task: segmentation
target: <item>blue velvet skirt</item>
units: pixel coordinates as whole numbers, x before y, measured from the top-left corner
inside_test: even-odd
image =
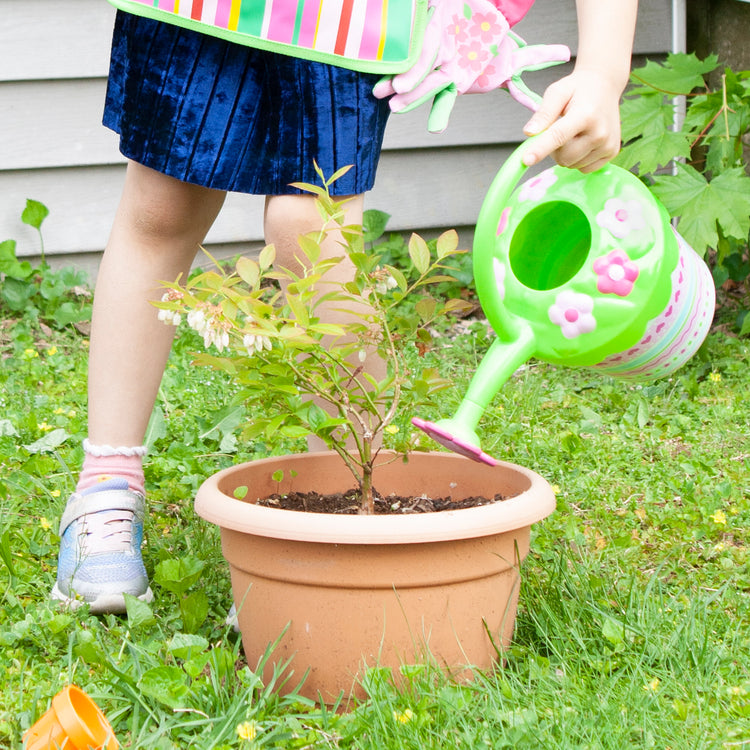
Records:
[[[120,135],[120,150],[126,157],[179,180],[221,190],[268,195],[299,193],[289,184],[298,181],[321,184],[313,166],[316,161],[326,177],[348,164],[353,166],[330,190],[335,195],[361,194],[373,186],[389,109],[387,102],[375,99],[371,92],[377,76],[261,51],[119,11],[116,18],[103,123]]]

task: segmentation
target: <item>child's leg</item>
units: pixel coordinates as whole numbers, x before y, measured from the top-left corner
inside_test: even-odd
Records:
[[[158,310],[150,303],[164,294],[159,282],[175,280],[179,274],[187,274],[203,240],[223,204],[225,193],[187,184],[132,162],[128,166],[123,194],[97,278],[92,327],[89,366],[89,439],[93,445],[138,446],[142,442],[172,343],[174,329],[157,319]]]
[[[296,258],[300,256],[297,239],[300,235],[321,229],[321,218],[315,206],[315,198],[309,195],[283,195],[267,197],[265,215],[265,238],[268,243],[274,243],[277,253],[277,263],[293,270],[300,269]],[[361,225],[363,217],[364,197],[358,194],[346,202],[346,223]],[[321,259],[345,255],[340,243],[340,236],[334,232],[327,237],[322,246]],[[385,378],[385,363],[375,353],[369,353],[362,365],[367,372],[377,379]],[[333,281],[347,281],[353,278],[354,268],[350,262],[346,261],[330,271],[325,277]],[[339,309],[341,304],[331,304],[328,312],[327,322],[344,323],[347,316]],[[312,438],[307,442],[311,450],[318,450],[326,447],[316,438]]]
[[[199,246],[223,204],[224,193],[189,185],[132,162],[128,165],[123,193],[97,279],[93,315],[89,367],[89,438],[86,442],[86,458],[77,489],[66,507],[61,524],[61,548],[54,597],[72,602],[74,594],[90,603],[93,611],[124,611],[123,592],[148,599],[150,592],[140,553],[145,508],[143,494],[142,443],[171,345],[174,330],[160,321],[151,301],[162,297],[161,281],[171,281],[188,272]]]

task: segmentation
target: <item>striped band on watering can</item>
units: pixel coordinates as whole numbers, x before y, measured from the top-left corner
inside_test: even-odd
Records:
[[[482,206],[476,227],[473,251],[474,276],[480,303],[497,336],[478,368],[454,417],[434,423],[415,418],[414,424],[450,449],[487,464],[495,461],[481,450],[475,427],[495,394],[515,370],[532,357],[558,365],[589,367],[616,378],[646,380],[669,375],[694,356],[708,333],[715,309],[715,286],[707,265],[673,228],[666,210],[640,180],[627,171],[611,164],[589,175],[556,165],[516,187],[526,169],[522,160],[527,141],[512,154],[494,179]]]

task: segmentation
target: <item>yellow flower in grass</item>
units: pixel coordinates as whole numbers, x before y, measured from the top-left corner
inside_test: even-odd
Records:
[[[398,433],[400,428],[396,425],[391,424],[384,428],[385,432],[392,435]]]
[[[656,692],[660,684],[660,679],[656,677],[643,686],[644,691],[653,693]]]
[[[413,711],[408,708],[402,712],[393,710],[394,719],[399,723],[404,724],[408,723],[412,720],[413,716]]]
[[[721,373],[714,371],[713,371],[708,376],[710,381],[714,383],[720,383],[722,378]]]
[[[725,512],[722,510],[718,510],[709,517],[715,524],[720,525],[726,525],[727,519]]]
[[[58,351],[57,347],[53,345],[47,351],[47,355],[50,356],[54,356]]]
[[[40,523],[41,527],[45,530],[47,530],[51,529],[51,524],[48,519],[44,518],[46,517],[41,517],[40,519]],[[59,491],[56,491],[58,495],[59,495]],[[53,496],[54,496],[54,491],[52,492]]]
[[[254,721],[247,722],[244,722],[238,725],[236,729],[237,735],[242,739],[250,741],[254,740],[257,736],[258,732],[258,724]]]

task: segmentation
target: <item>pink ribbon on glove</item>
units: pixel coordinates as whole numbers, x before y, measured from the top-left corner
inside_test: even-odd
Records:
[[[510,26],[504,15],[488,0],[430,0],[430,13],[420,56],[414,66],[405,72],[381,79],[372,91],[377,98],[391,97],[389,105],[394,113],[408,112],[431,99],[432,103],[427,130],[438,133],[444,131],[457,96],[467,93],[481,93],[498,88],[506,88],[515,99],[531,109],[537,109],[539,98],[522,83],[520,74],[570,60],[570,50],[563,45],[541,45],[529,46],[518,36],[510,32]]]

